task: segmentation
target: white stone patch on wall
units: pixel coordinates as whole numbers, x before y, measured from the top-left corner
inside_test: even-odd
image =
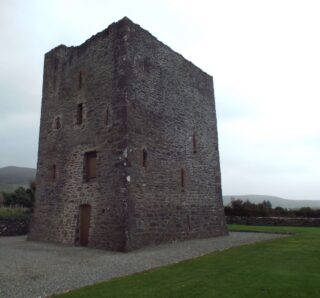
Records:
[[[127,158],[127,148],[125,148],[125,150],[123,152],[123,157],[126,158]]]

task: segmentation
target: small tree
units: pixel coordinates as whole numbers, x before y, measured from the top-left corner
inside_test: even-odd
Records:
[[[29,189],[25,189],[24,187],[20,187],[16,189],[13,193],[4,193],[4,205],[7,206],[12,206],[16,207],[16,206],[29,208],[33,209],[34,199],[35,185]]]

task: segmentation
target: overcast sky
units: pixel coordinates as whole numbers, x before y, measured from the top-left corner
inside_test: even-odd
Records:
[[[269,194],[291,199],[320,199],[320,127],[319,123],[320,97],[320,41],[319,37],[320,21],[320,1],[298,1],[260,1],[164,0],[160,1],[126,0],[111,1],[87,0],[57,0],[53,1],[39,0],[0,0],[0,157],[0,167],[11,165],[36,167],[44,54],[58,44],[78,45],[110,24],[126,16],[146,29],[163,42],[214,77],[221,161],[223,194]]]

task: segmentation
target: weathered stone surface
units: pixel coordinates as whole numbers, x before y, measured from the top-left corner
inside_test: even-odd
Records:
[[[298,226],[315,227],[319,227],[320,225],[320,218],[297,218],[275,217],[248,217],[232,216],[228,216],[226,217],[228,225],[229,224],[254,225],[267,226]]]
[[[59,46],[46,54],[45,59],[41,121],[38,160],[36,206],[31,225],[30,239],[79,244],[79,205],[91,204],[91,214],[89,238],[89,246],[115,250],[130,250],[146,245],[180,239],[208,237],[227,234],[227,230],[223,211],[214,95],[212,78],[137,25],[124,18],[91,38],[78,47]],[[84,162],[85,152],[97,150],[97,178],[89,183],[84,178]],[[83,115],[82,124],[77,124],[77,105],[82,103]],[[56,179],[50,179],[50,171],[56,165]]]

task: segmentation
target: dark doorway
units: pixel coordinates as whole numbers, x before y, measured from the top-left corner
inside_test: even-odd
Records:
[[[91,206],[87,204],[80,206],[80,245],[83,246],[88,246],[89,232],[90,220]]]

